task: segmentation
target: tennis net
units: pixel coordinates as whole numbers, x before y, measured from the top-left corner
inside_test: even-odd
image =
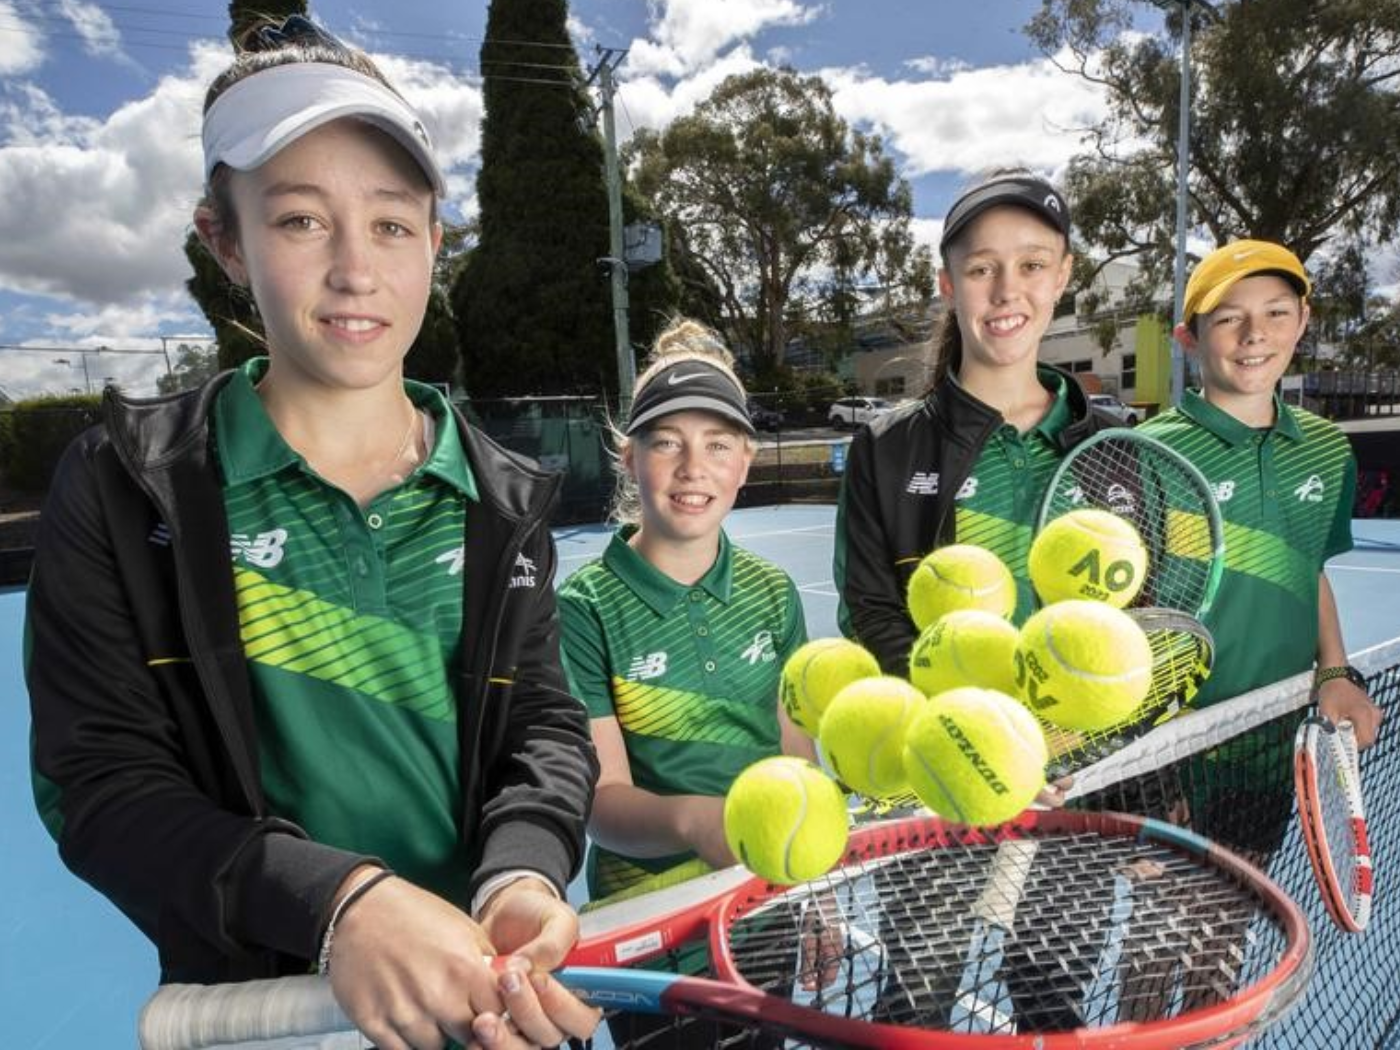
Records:
[[[1385,883],[1400,832],[1389,816],[1400,802],[1395,722],[1400,718],[1400,638],[1355,655],[1352,662],[1367,676],[1370,694],[1385,712],[1387,724],[1377,745],[1361,755],[1361,777],[1368,811],[1373,862],[1379,879],[1368,929],[1359,935],[1342,932],[1328,916],[1300,835],[1292,776],[1294,736],[1311,703],[1311,674],[1303,674],[1202,711],[1182,714],[1078,776],[1069,805],[1086,809],[1128,812],[1181,824],[1234,850],[1263,869],[1305,912],[1313,937],[1314,975],[1293,1010],[1250,1041],[1250,1047],[1304,1050],[1400,1047],[1400,909]],[[144,1050],[190,1050],[195,1047],[283,1049],[363,1047],[318,978],[291,978],[276,982],[255,982],[277,991],[277,1008],[269,1012],[264,991],[253,986],[217,1025],[208,1019],[191,1029],[179,1010],[145,1011],[141,1034]],[[688,1019],[644,1020],[616,1014],[592,1042],[593,1050],[611,1047],[688,1047],[776,1045],[743,1031]],[[583,917],[585,935],[597,935],[647,913],[667,912],[740,880],[736,868],[600,909]],[[692,945],[649,964],[704,975],[705,952]],[[260,1017],[255,1026],[237,1023],[237,1016]]]

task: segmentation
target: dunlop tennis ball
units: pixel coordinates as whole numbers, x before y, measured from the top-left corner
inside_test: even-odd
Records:
[[[1015,654],[1019,697],[1041,718],[1067,729],[1090,732],[1107,728],[1127,719],[1145,698],[1151,685],[1152,655],[1149,639],[1135,620],[1125,612],[1099,601],[1071,600],[1054,603],[1035,614],[1023,625]]]
[[[1026,809],[1045,785],[1044,769],[1049,757],[1040,725],[1024,706],[1011,697],[993,690],[964,687],[932,696],[906,731],[903,758],[907,777],[915,793],[928,808],[948,820],[966,824],[989,825],[1008,821]]]
[[[936,549],[923,558],[908,581],[906,594],[907,608],[916,627],[922,631],[947,613],[960,609],[981,609],[1008,618],[1015,609],[1017,597],[1015,582],[1009,570],[997,556],[984,548],[969,544],[955,544]]]
[[[773,883],[788,885],[814,878],[829,870],[844,853],[849,831],[845,798],[836,783],[813,763],[795,757],[781,756],[761,760],[747,767],[734,781],[726,796],[723,812],[725,839],[737,859],[753,873]]]
[[[1015,652],[1020,633],[1009,621],[993,613],[974,609],[963,609],[946,614],[922,632],[912,647],[909,661],[910,681],[926,695],[932,696],[950,689],[966,686],[995,689],[1013,696],[1016,690]]]
[[[823,713],[836,694],[845,686],[856,680],[881,675],[881,670],[877,660],[870,652],[856,643],[840,638],[821,638],[806,643],[793,652],[784,664],[780,685],[780,701],[792,722],[813,739],[818,736]]]
[[[822,750],[831,768],[845,785],[869,798],[884,799],[907,793],[909,789],[902,758],[905,729],[927,702],[925,695],[908,682],[897,677],[883,676],[862,679],[849,684],[836,694],[822,718],[820,736]]]
[[[1148,567],[1148,553],[1136,528],[1127,520],[1105,510],[1085,508],[1069,512],[1049,522],[1034,539],[1028,557],[1029,576],[1037,593],[1045,604],[1072,599],[1097,600],[1121,609],[1131,603],[1141,590]]]

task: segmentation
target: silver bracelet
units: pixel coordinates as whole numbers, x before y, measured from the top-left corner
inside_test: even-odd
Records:
[[[330,960],[336,925],[350,906],[362,897],[377,884],[395,875],[391,869],[383,868],[361,879],[340,900],[335,907],[325,930],[318,955],[318,975],[325,977],[330,975]]]

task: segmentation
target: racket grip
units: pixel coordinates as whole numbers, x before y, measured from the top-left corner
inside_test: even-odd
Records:
[[[1031,839],[1007,839],[998,844],[987,882],[972,907],[972,913],[987,922],[1007,931],[1014,925],[1016,911],[1020,903],[1038,846]]]

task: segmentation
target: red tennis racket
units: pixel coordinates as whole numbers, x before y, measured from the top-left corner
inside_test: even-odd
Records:
[[[1113,813],[1033,812],[993,829],[974,829],[926,817],[868,825],[856,830],[844,862],[827,875],[796,887],[777,887],[727,871],[698,881],[686,907],[639,918],[647,898],[627,902],[625,922],[583,939],[557,977],[590,1002],[615,1010],[674,1015],[678,1026],[722,1023],[741,1045],[837,1047],[1043,1050],[1233,1046],[1271,1023],[1298,998],[1312,969],[1311,941],[1301,912],[1265,875],[1235,855],[1177,827]],[[162,1050],[199,1045],[174,1038],[178,1029],[210,1035],[219,997],[229,988],[169,988],[157,993],[142,1015],[143,1047]],[[636,967],[696,944],[708,947],[709,976],[690,977]],[[329,995],[325,982],[302,979],[311,997]],[[693,894],[705,882],[725,886],[697,903]],[[813,920],[827,925],[824,937],[811,937]],[[607,908],[587,916],[595,928]],[[243,1026],[267,1038],[268,1026]],[[827,946],[812,955],[804,940]],[[162,1015],[162,996],[175,1007]]]
[[[1300,724],[1295,740],[1295,778],[1302,835],[1326,909],[1340,929],[1355,933],[1365,929],[1369,921],[1373,888],[1373,874],[1360,781],[1357,747],[1351,722],[1344,721],[1334,726],[1327,718],[1311,717]]]

